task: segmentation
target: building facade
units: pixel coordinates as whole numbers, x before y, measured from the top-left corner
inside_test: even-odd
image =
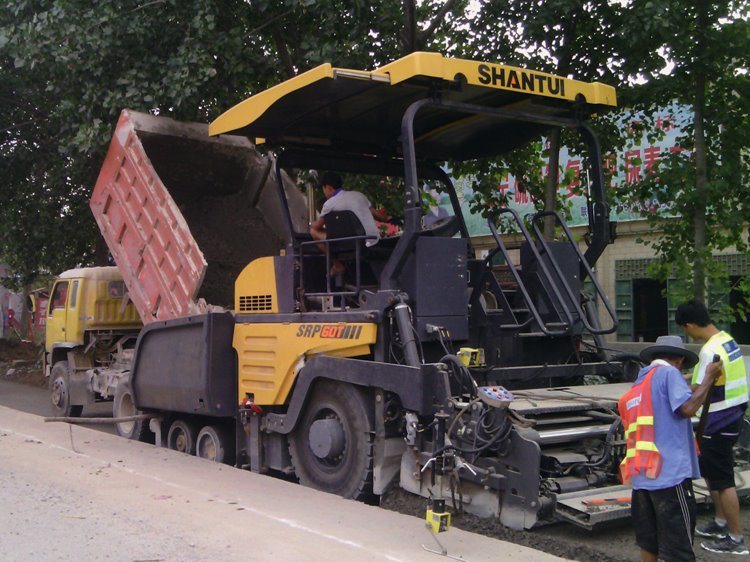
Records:
[[[663,282],[650,276],[647,268],[656,260],[653,249],[637,240],[654,240],[658,235],[645,220],[632,220],[617,223],[617,239],[606,248],[595,267],[597,278],[610,303],[617,313],[618,325],[616,332],[606,337],[610,341],[636,342],[640,341],[653,342],[659,335],[671,334],[682,335],[682,331],[674,322],[674,311],[679,303],[671,301],[667,295],[668,285],[678,280]],[[726,266],[730,284],[742,277],[750,277],[750,255],[730,250],[713,257]],[[750,322],[746,318],[719,325],[727,330],[742,344],[750,344]],[[740,295],[728,285],[723,287],[713,287],[709,295],[709,303],[725,302],[734,308]],[[491,236],[482,235],[473,238],[473,245],[481,256],[496,246]],[[517,235],[509,235],[504,237],[509,247],[517,247],[521,241]],[[578,226],[571,229],[577,239],[582,239],[586,227]],[[599,310],[602,326],[608,325],[608,320],[603,310]],[[585,246],[580,244],[581,252],[585,251]],[[517,256],[517,250],[511,253]]]

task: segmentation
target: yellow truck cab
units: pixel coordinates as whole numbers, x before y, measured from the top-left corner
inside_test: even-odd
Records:
[[[49,381],[53,410],[56,415],[79,416],[84,405],[112,397],[116,386],[115,379],[100,385],[94,376],[96,368],[112,367],[117,364],[127,365],[139,331],[142,326],[138,313],[128,298],[125,286],[117,267],[94,267],[68,270],[60,275],[54,284],[48,304],[45,345],[45,368]]]

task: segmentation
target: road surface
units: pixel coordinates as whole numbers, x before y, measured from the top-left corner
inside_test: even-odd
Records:
[[[552,553],[565,558],[591,562],[637,562],[640,558],[631,526],[627,522],[612,528],[591,533],[567,524],[554,525],[529,532],[512,531],[490,520],[471,519],[464,516],[458,525],[477,534],[469,535],[481,539],[480,534],[496,539],[498,552],[514,552],[508,544],[513,543]],[[48,392],[46,388],[40,388],[6,381],[0,378],[0,405],[43,416],[49,415]],[[38,503],[30,507],[32,511],[49,508],[49,501],[44,500],[45,494],[37,488],[50,477],[46,475],[27,481],[19,480],[18,472],[10,481],[3,467],[6,462],[7,446],[3,447],[4,438],[0,438],[0,476],[4,482],[0,497],[5,493],[5,482],[12,481],[14,489],[37,490]],[[115,542],[124,529],[144,537],[152,537],[154,532],[138,518],[125,520],[123,514],[118,512],[118,534],[107,539]],[[414,497],[411,501],[400,502],[400,494],[396,490],[386,501],[387,508],[409,514],[421,512],[425,504],[423,499]],[[84,408],[83,416],[111,416],[111,404],[103,403]],[[698,545],[700,538],[694,548],[699,561],[721,562],[727,557],[703,551]],[[196,554],[198,545],[190,548],[193,555],[182,554],[163,557],[157,560],[196,560],[208,558]],[[242,489],[249,485],[246,477],[259,478],[258,476],[220,466],[222,478],[228,469],[235,472],[240,479],[238,485]],[[261,483],[261,490],[253,500],[253,505],[264,506],[275,501],[273,493],[268,500]],[[193,544],[191,534],[181,531],[178,524],[169,531],[183,538],[176,545]],[[742,521],[746,534],[750,535],[750,507],[744,505],[742,511]],[[60,521],[72,526],[77,525],[79,521],[75,515],[55,512]],[[72,498],[81,497],[90,500],[88,488],[69,493]],[[280,482],[302,495],[312,491],[291,484]],[[111,520],[113,516],[110,512],[100,525],[105,529],[114,527]],[[0,553],[5,541],[3,520],[0,514]],[[113,433],[112,427],[97,425],[91,435],[105,431]],[[67,556],[53,556],[39,558],[35,550],[35,559],[48,560],[68,560]],[[233,560],[234,551],[229,551],[224,555],[217,551],[219,559]],[[139,558],[133,554],[131,558],[113,558],[117,560],[152,560],[146,556]],[[77,427],[73,429],[74,443],[78,444],[78,437],[83,428]],[[279,481],[266,477],[260,477],[262,482],[269,482],[268,487]],[[429,535],[423,535],[419,532],[420,540],[428,544],[432,540]],[[710,510],[703,509],[700,514],[702,521],[710,516]],[[345,558],[349,560],[361,560],[360,553]],[[465,553],[460,553],[468,560],[484,559],[469,556]],[[243,560],[265,560],[256,556],[249,556]],[[100,485],[99,478],[92,485],[97,489]],[[7,511],[1,498],[0,510]],[[135,445],[125,441],[125,448]],[[48,473],[54,474],[57,469],[51,468]],[[49,423],[42,429],[49,432]],[[66,496],[66,503],[75,502]],[[118,446],[123,447],[123,442],[115,441]],[[84,528],[92,523],[83,521]],[[421,519],[410,519],[415,521],[421,525]],[[201,536],[201,532],[195,531],[194,535]],[[184,517],[191,520],[192,513]],[[308,560],[318,560],[315,555]],[[174,453],[164,452],[172,457]],[[247,535],[244,530],[240,537]],[[63,535],[59,540],[67,540]],[[389,541],[387,532],[386,537],[384,541]],[[96,555],[87,558],[97,559]],[[242,542],[242,538],[233,540]],[[437,556],[432,560],[441,560]],[[59,461],[62,466],[67,463]],[[455,528],[449,532],[454,534]]]
[[[79,426],[43,422],[40,416],[0,406],[0,542],[3,560],[110,560],[114,561],[209,560],[307,561],[332,560],[436,561],[442,558],[424,551],[422,545],[437,547],[422,520],[321,493],[298,485],[236,469]],[[439,536],[449,553],[469,561],[512,560],[537,561],[561,559],[532,549],[455,529]],[[34,409],[32,403],[21,398],[5,381],[0,386],[0,403],[15,399],[20,409]]]

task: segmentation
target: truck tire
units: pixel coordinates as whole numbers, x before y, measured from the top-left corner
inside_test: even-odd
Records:
[[[168,432],[167,441],[167,448],[190,455],[195,455],[196,437],[196,429],[193,423],[180,419],[176,419],[171,424]]]
[[[136,409],[131,386],[129,380],[123,380],[118,383],[114,394],[113,409],[113,417],[117,418],[122,417],[127,417],[143,413]],[[126,438],[141,441],[147,441],[150,435],[150,431],[148,427],[148,420],[139,420],[135,421],[115,423],[115,429],[119,435]]]
[[[209,425],[202,428],[196,439],[195,452],[196,456],[216,462],[228,464],[233,462],[234,441],[230,437],[230,433],[219,426],[213,425]]]
[[[355,385],[330,381],[321,381],[316,386],[296,427],[289,437],[289,446],[295,473],[303,485],[352,499],[369,500],[372,496],[373,470],[373,452],[374,414],[372,405],[363,391]]]
[[[50,397],[54,416],[71,417],[80,417],[83,409],[83,405],[71,405],[70,392],[70,379],[68,361],[59,361],[53,364],[49,381]]]

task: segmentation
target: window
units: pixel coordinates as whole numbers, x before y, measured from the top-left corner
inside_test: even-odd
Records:
[[[50,301],[50,314],[55,309],[65,308],[69,284],[69,281],[61,281],[56,284],[54,288],[52,297]]]
[[[121,281],[110,281],[108,284],[108,294],[109,298],[120,299],[124,297],[125,293],[125,287],[124,282],[120,280]]]
[[[78,289],[79,281],[77,280],[73,282],[72,287],[70,306],[71,309],[76,307]]]

